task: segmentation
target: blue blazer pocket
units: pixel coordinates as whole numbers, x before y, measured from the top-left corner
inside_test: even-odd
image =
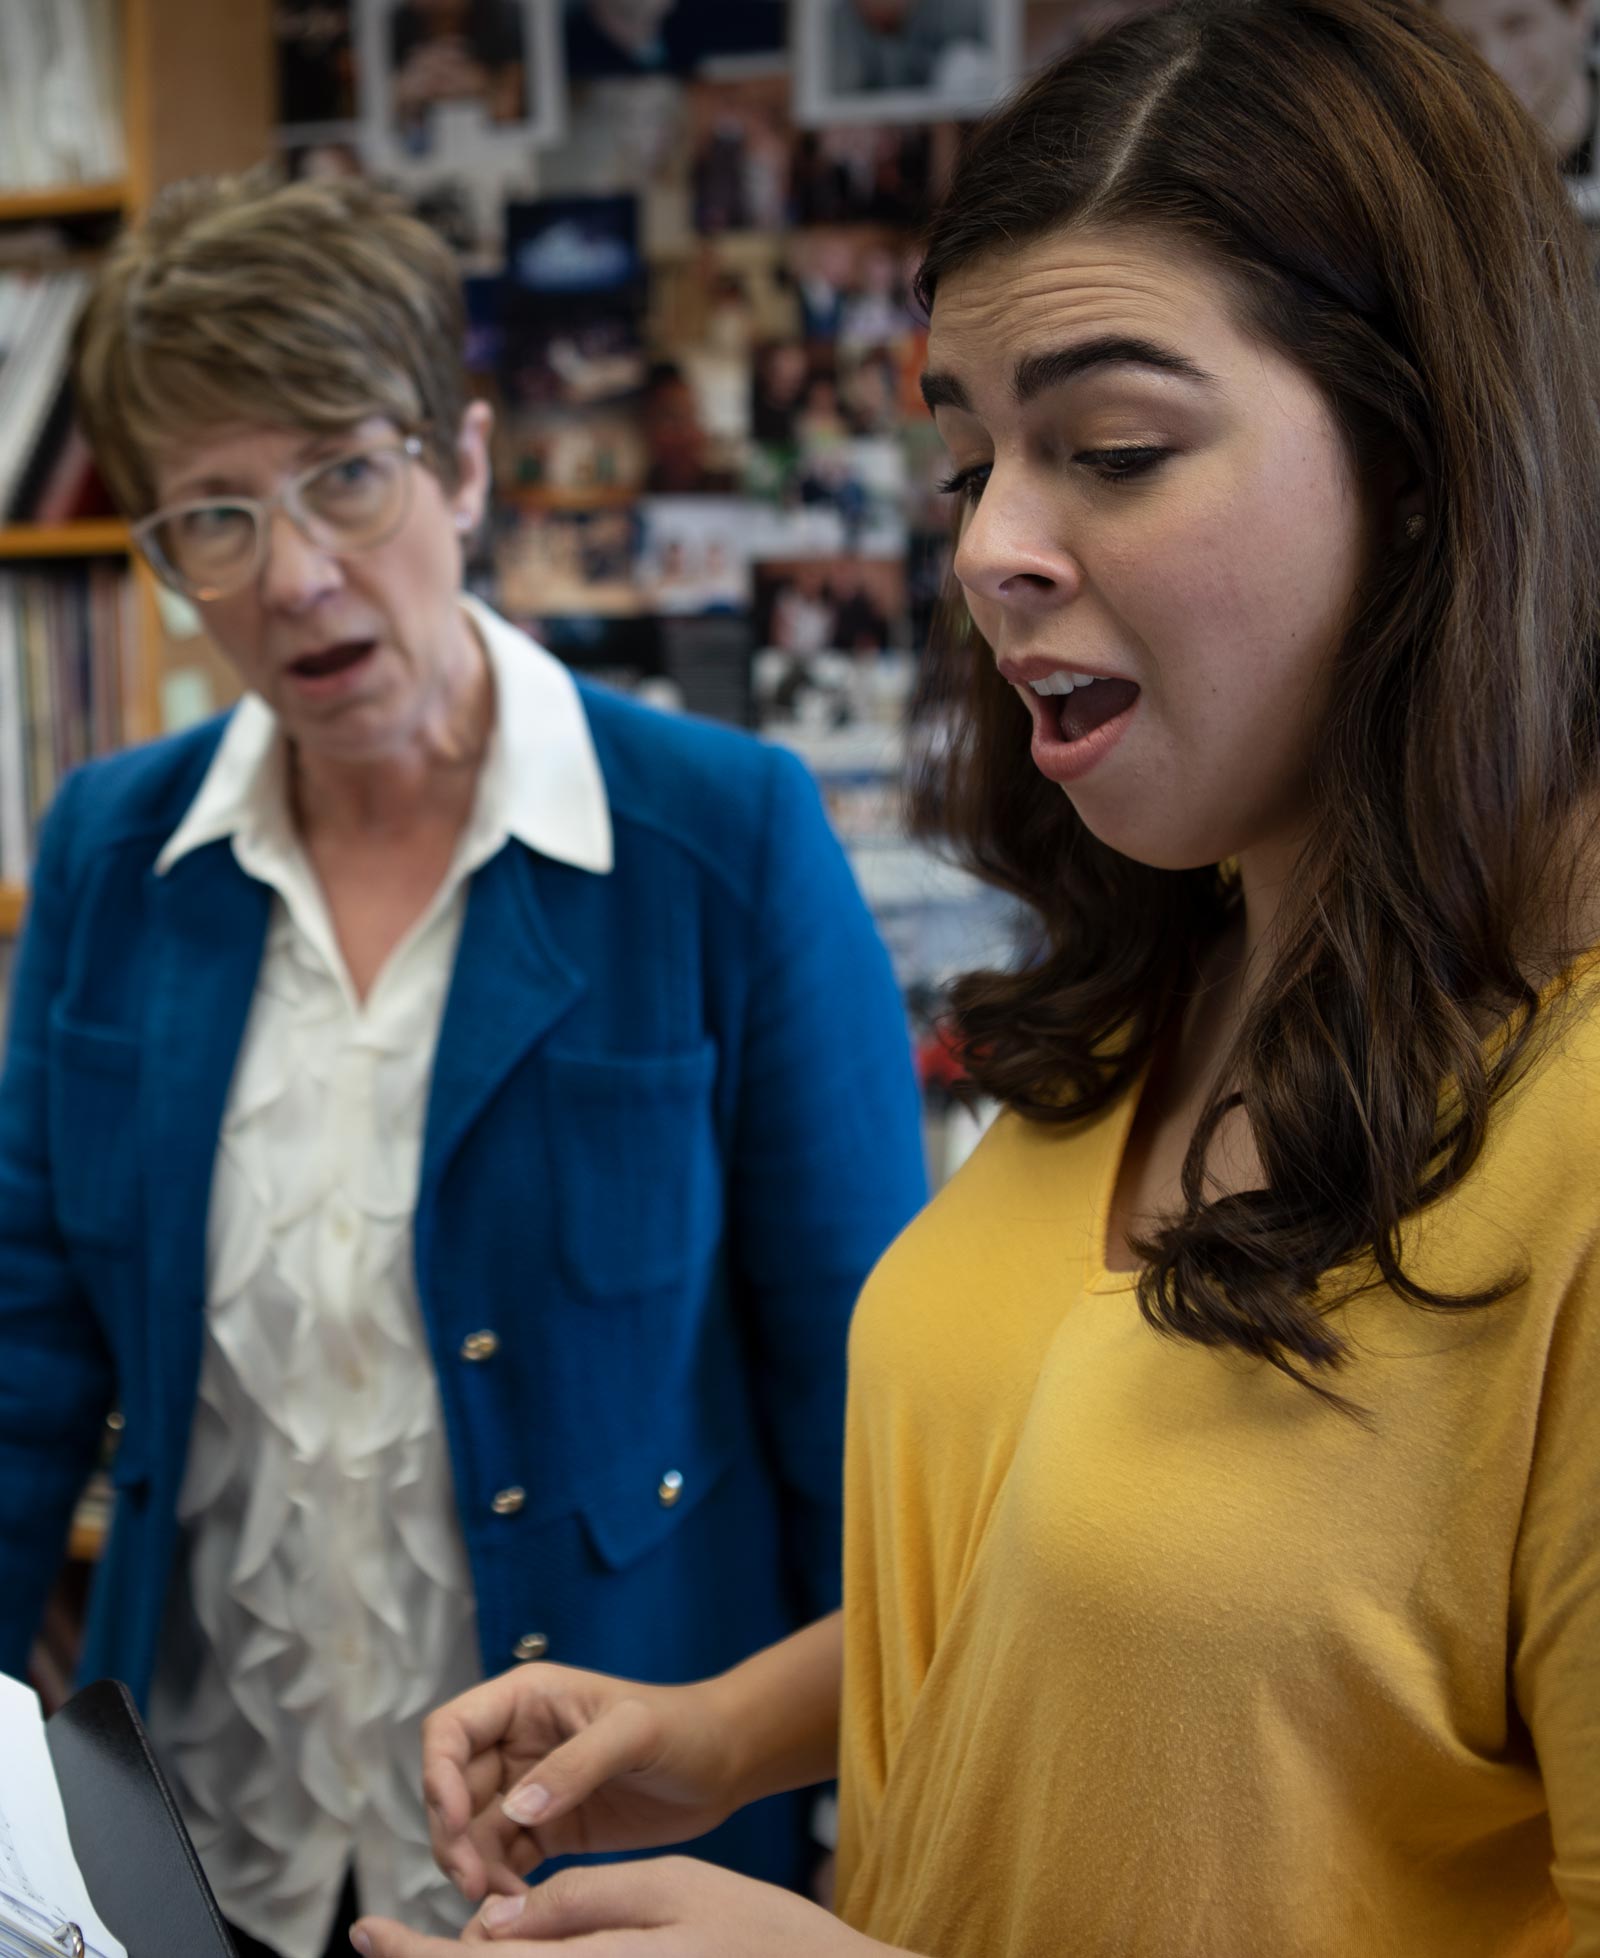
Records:
[[[551,1053],[547,1058],[547,1111],[557,1199],[557,1241],[563,1273],[580,1296],[618,1298],[678,1287],[714,1251],[722,1225],[722,1175],[712,1107],[718,1050],[708,1042],[680,1055],[632,1057]]]
[[[75,1022],[58,1007],[50,1015],[47,1120],[57,1220],[66,1239],[111,1247],[127,1245],[138,1227],[139,1170],[136,1126],[140,1055],[138,1041],[121,1031]]]
[[[636,1459],[624,1475],[586,1497],[580,1505],[581,1520],[594,1556],[605,1569],[620,1572],[671,1539],[673,1535],[730,1470],[736,1451],[735,1444],[699,1440],[675,1452],[657,1449]]]

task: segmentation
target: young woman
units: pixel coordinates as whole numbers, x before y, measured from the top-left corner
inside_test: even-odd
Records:
[[[425,1739],[435,1846],[506,1950],[623,1958],[907,1951],[933,1958],[1514,1958],[1600,1951],[1600,1042],[1592,826],[1600,766],[1600,336],[1581,237],[1543,140],[1482,62],[1431,13],[1389,0],[1197,0],[1126,27],[1037,80],[975,136],[932,234],[921,282],[932,313],[926,388],[964,509],[955,569],[970,618],[922,794],[974,862],[1037,907],[1041,944],[1022,970],[967,979],[955,1005],[977,1078],[1009,1106],[973,1159],[879,1264],[853,1326],[844,1611],[721,1677],[671,1694],[542,1667],[486,1685],[436,1716]],[[838,1766],[843,1798],[837,1917],[684,1859],[562,1874],[522,1896],[517,1876],[561,1851],[682,1842],[738,1803]],[[376,1958],[426,1958],[429,1941],[369,1921],[355,1935]]]

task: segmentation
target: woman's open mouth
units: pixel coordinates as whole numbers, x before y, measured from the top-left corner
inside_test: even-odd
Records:
[[[299,690],[320,695],[333,692],[350,683],[375,651],[378,643],[375,639],[363,638],[340,641],[300,656],[289,663],[286,672]]]
[[[1031,691],[1047,703],[1044,710],[1046,720],[1054,719],[1060,740],[1070,743],[1081,741],[1128,709],[1138,697],[1139,687],[1129,680],[1063,673],[1049,679],[1029,682]]]
[[[1127,728],[1141,694],[1138,684],[1124,678],[1089,674],[1031,659],[1024,661],[1001,661],[1000,672],[1023,692],[1034,718],[1032,758],[1043,774],[1063,786],[1081,779],[1117,745]]]

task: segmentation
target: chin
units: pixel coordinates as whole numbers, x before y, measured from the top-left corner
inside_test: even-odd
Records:
[[[1067,795],[1085,827],[1104,846],[1122,856],[1158,871],[1180,872],[1211,867],[1237,854],[1237,845],[1222,839],[1220,833],[1154,824],[1135,815],[1094,809]]]

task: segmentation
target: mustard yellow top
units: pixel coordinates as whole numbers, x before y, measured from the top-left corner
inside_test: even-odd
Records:
[[[1490,1144],[1469,1179],[1410,1230],[1414,1272],[1457,1289],[1524,1268],[1527,1284],[1498,1306],[1444,1317],[1379,1292],[1339,1314],[1358,1354],[1337,1385],[1371,1414],[1363,1426],[1247,1357],[1157,1335],[1138,1315],[1130,1278],[1103,1267],[1106,1212],[1133,1100],[1070,1132],[1006,1116],[870,1279],[854,1322],[848,1450],[840,1912],[865,1934],[941,1958],[1600,1958],[1600,1021],[1589,981],[1567,997],[1562,1044],[1498,1109]]]

